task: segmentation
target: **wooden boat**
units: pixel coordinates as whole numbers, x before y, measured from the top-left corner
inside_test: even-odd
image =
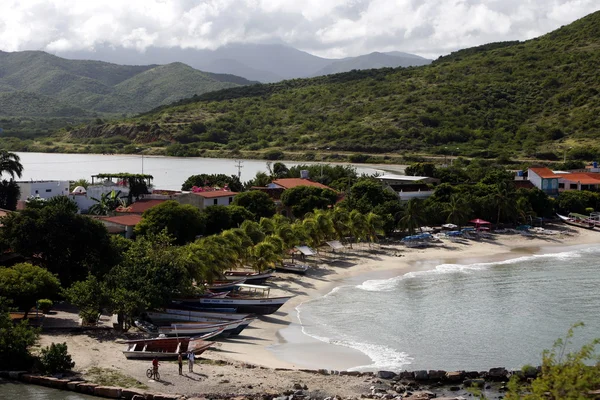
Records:
[[[299,274],[305,274],[308,270],[310,267],[307,265],[301,264],[297,264],[285,263],[276,267],[276,270],[284,272],[289,272]]]
[[[211,298],[223,298],[227,296],[230,292],[230,291],[215,292],[209,291],[208,292],[201,295],[200,297]]]
[[[182,312],[175,313],[155,311],[150,311],[146,313],[149,319],[156,322],[162,322],[166,321],[169,322],[174,321],[197,322],[223,322],[241,320],[250,317],[250,314],[237,314],[215,313],[196,312],[183,310],[175,310]],[[228,316],[230,315],[235,316],[235,318],[223,318],[223,316]]]
[[[235,285],[245,283],[246,279],[242,278],[238,278],[234,281],[229,279],[222,281],[215,281],[210,284],[205,284],[206,288],[212,292],[229,292],[237,289]],[[206,297],[205,295],[201,297]],[[213,297],[215,296],[210,296]]]
[[[199,299],[198,303],[201,307],[219,309],[229,307],[233,307],[237,309],[237,312],[244,313],[248,313],[262,315],[267,315],[272,314],[276,311],[292,297],[288,296],[286,297],[260,298],[252,297],[231,297],[220,299]]]
[[[250,317],[252,314],[232,313],[222,312],[200,311],[193,309],[195,308],[188,309],[170,308],[166,308],[164,311],[169,314],[176,314],[185,316],[196,317],[200,317],[213,318],[227,320],[239,320]],[[215,311],[217,310],[211,309]]]
[[[125,342],[127,346],[123,353],[127,359],[152,359],[156,358],[162,360],[173,360],[177,359],[180,353],[192,352],[196,355],[200,355],[214,344],[214,342],[207,342],[200,338],[181,337],[177,338],[161,338],[134,340]]]
[[[569,225],[591,230],[594,229],[595,225],[594,223],[586,220],[581,220],[583,219],[569,217],[558,214],[556,215],[565,223]]]
[[[241,279],[245,279],[245,282],[239,282],[237,283],[258,284],[262,284],[268,280],[272,275],[274,271],[270,270],[269,271],[263,272],[237,271],[228,271],[224,273],[224,278],[229,281],[233,281]]]

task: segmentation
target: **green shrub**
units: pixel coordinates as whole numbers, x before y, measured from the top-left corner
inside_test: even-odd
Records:
[[[53,305],[53,303],[51,300],[47,299],[42,299],[38,300],[38,307],[44,314],[48,313],[51,309]]]
[[[264,153],[264,158],[268,160],[280,160],[284,159],[284,154],[282,151],[276,150],[271,150]]]
[[[75,365],[68,353],[66,343],[53,343],[48,347],[41,349],[40,362],[42,371],[47,374],[52,374],[70,371]]]

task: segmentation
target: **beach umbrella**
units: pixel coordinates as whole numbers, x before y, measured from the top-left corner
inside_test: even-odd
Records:
[[[468,222],[475,224],[475,228],[478,230],[479,230],[481,225],[491,225],[491,223],[487,221],[477,218]]]

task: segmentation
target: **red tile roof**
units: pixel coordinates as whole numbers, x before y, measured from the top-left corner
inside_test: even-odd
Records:
[[[101,221],[109,222],[115,224],[126,226],[134,226],[138,224],[141,220],[143,216],[136,214],[131,214],[129,215],[124,215],[109,217],[100,218]]]
[[[122,213],[126,213],[141,214],[147,210],[164,202],[168,200],[160,199],[142,199],[133,203],[128,207],[121,208],[117,209],[117,212]]]
[[[237,192],[225,191],[207,191],[205,192],[194,192],[195,195],[198,195],[205,198],[212,198],[227,197],[234,196],[238,194]]]
[[[548,168],[544,167],[541,167],[537,168],[529,168],[529,170],[534,172],[537,175],[542,178],[547,178],[545,179],[552,178],[558,178],[562,175],[558,175]]]
[[[300,186],[309,186],[333,190],[327,186],[317,182],[312,181],[308,179],[294,178],[285,178],[281,179],[275,179],[272,183],[282,187],[285,189],[289,189]]]
[[[600,173],[570,173],[568,174],[560,174],[560,178],[567,180],[571,182],[578,182],[585,185],[600,185]]]

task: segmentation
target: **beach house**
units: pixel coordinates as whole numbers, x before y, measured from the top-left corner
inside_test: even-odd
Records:
[[[407,201],[414,198],[420,199],[424,199],[434,194],[434,190],[430,185],[438,184],[440,180],[436,178],[417,176],[413,176],[390,174],[386,174],[375,177],[399,196],[401,201]]]
[[[553,171],[545,167],[529,168],[528,175],[529,181],[536,187],[543,191],[550,196],[557,196],[561,191],[578,190],[600,191],[600,173],[596,172],[579,172],[557,171]]]
[[[48,199],[60,195],[69,195],[69,181],[57,180],[47,180],[35,181],[19,181],[15,182],[19,185],[20,191],[20,196],[19,200],[24,201],[30,198]]]
[[[560,176],[548,168],[546,167],[538,167],[534,168],[528,168],[528,178],[531,183],[536,187],[541,190],[548,195],[553,197],[558,196],[559,192],[559,180]]]
[[[205,191],[182,193],[174,199],[181,204],[189,204],[198,208],[201,210],[214,205],[220,205],[227,206],[231,204],[238,193],[226,190],[205,190]]]

